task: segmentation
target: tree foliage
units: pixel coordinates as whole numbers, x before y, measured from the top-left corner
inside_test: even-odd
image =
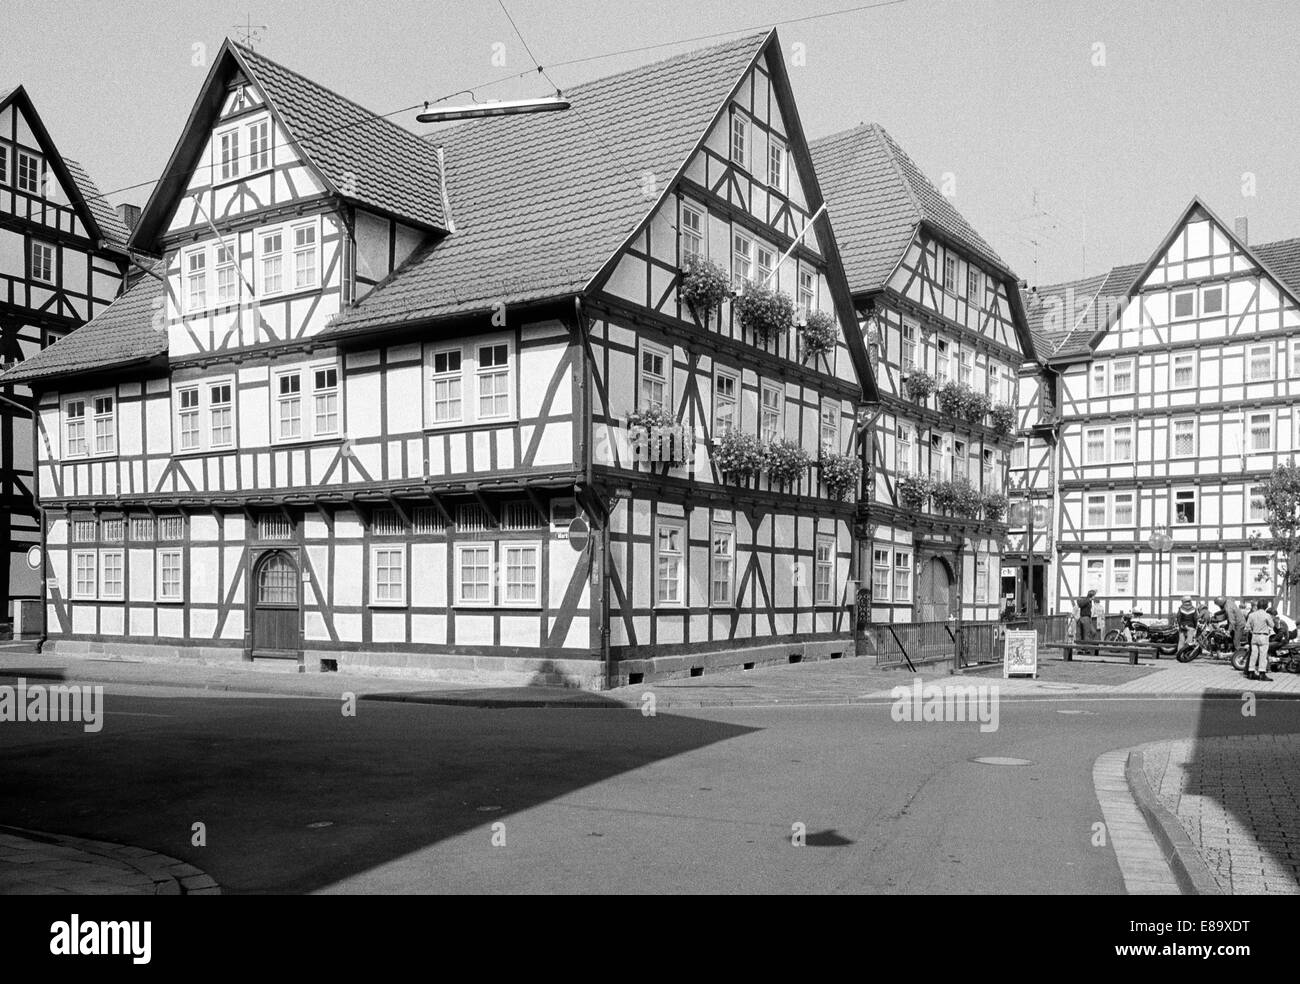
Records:
[[[1283,558],[1278,577],[1279,586],[1300,586],[1300,466],[1290,464],[1280,466],[1271,474],[1264,487],[1264,501],[1271,538],[1267,539],[1260,537],[1255,538],[1261,547],[1278,551]]]

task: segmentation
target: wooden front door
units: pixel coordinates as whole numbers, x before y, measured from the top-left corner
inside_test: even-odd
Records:
[[[255,568],[254,583],[253,652],[295,654],[301,649],[299,593],[300,580],[297,565],[289,554],[283,551],[271,551],[260,558]]]
[[[952,608],[952,578],[947,565],[940,558],[932,557],[920,570],[917,594],[918,616],[920,621],[944,621],[948,619]]]

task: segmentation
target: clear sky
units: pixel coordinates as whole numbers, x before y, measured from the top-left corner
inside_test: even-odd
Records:
[[[788,21],[862,4],[859,0],[505,0],[531,50],[562,88],[706,43],[689,38],[777,24],[785,51],[802,43],[807,63],[790,67],[805,130],[813,138],[869,120],[882,123],[938,185],[947,175],[955,204],[1022,278],[1040,285],[1146,259],[1192,195],[1198,194],[1227,221],[1247,215],[1254,243],[1300,236],[1300,184],[1297,180],[1300,4],[1291,0],[1092,0],[902,0],[889,6],[794,23]],[[61,2],[0,0],[0,87],[24,82],[62,152],[83,162],[113,201],[145,202],[150,187],[124,188],[157,178],[173,148],[207,69],[195,52],[212,54],[241,21],[268,25],[256,47],[265,54],[378,112],[387,112],[528,69],[532,64],[496,0],[194,3],[133,0]],[[548,94],[549,85],[533,75],[477,90],[482,98]],[[655,50],[595,58],[635,46],[685,41]],[[418,129],[412,112],[397,119]],[[492,63],[502,45],[507,64]]]

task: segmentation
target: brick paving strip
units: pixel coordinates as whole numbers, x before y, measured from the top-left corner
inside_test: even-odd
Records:
[[[1141,748],[1145,776],[1162,805],[1176,818],[1192,846],[1222,892],[1236,894],[1300,895],[1300,734],[1205,737],[1153,743]]]
[[[0,895],[221,895],[220,887],[212,877],[196,867],[171,857],[140,848],[0,825]]]

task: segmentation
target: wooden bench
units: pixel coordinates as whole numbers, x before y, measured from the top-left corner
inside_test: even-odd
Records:
[[[1121,654],[1127,653],[1130,665],[1138,666],[1138,657],[1143,654],[1151,655],[1158,659],[1162,646],[1155,643],[1095,642],[1075,642],[1066,643],[1041,643],[1040,648],[1047,649],[1062,650],[1064,661],[1073,661],[1074,651],[1079,650],[1090,652],[1096,655],[1103,655],[1102,651]]]

